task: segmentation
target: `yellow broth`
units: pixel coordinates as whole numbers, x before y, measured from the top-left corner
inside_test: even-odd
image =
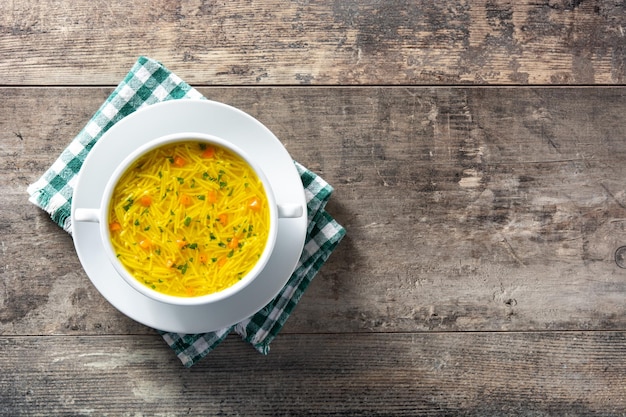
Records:
[[[161,293],[175,296],[192,297],[218,292],[233,285],[244,277],[258,261],[267,243],[269,228],[269,208],[262,182],[251,167],[239,156],[224,147],[191,140],[165,145],[150,151],[142,156],[122,175],[113,192],[108,219],[112,243],[117,257],[127,270],[141,283]]]

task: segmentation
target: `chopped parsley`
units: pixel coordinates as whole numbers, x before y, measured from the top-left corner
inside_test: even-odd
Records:
[[[124,210],[127,211],[129,210],[132,205],[133,205],[134,201],[130,196],[126,201],[126,203],[123,207]]]

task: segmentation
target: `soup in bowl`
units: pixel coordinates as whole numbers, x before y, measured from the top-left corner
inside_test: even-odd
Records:
[[[220,300],[242,289],[258,276],[267,262],[274,249],[278,217],[300,217],[303,208],[278,206],[268,181],[260,167],[240,149],[215,136],[193,133],[182,133],[159,138],[138,149],[122,162],[107,183],[99,209],[76,209],[75,220],[100,222],[100,232],[109,259],[120,275],[136,290],[156,300],[177,305],[195,305]]]

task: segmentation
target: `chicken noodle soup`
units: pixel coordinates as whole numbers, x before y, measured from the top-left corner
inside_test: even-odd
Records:
[[[266,195],[261,181],[246,161],[228,149],[212,144],[195,141],[185,141],[168,144],[149,151],[132,164],[121,177],[114,189],[109,210],[109,229],[115,253],[122,264],[139,282],[161,293],[174,296],[191,297],[214,293],[234,285],[251,270],[260,258],[268,239],[270,214]]]

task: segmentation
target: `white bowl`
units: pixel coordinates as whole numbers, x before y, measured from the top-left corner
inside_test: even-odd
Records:
[[[232,296],[248,285],[259,276],[273,252],[276,239],[278,218],[290,218],[302,216],[303,208],[299,205],[277,205],[271,185],[263,171],[253,158],[231,143],[215,136],[197,132],[183,132],[159,137],[138,148],[124,159],[122,163],[118,165],[113,174],[109,179],[103,193],[100,206],[95,208],[79,208],[75,210],[74,220],[78,222],[95,222],[99,223],[100,234],[104,248],[110,262],[126,282],[137,291],[155,300],[168,304],[183,306],[209,304]],[[108,218],[109,209],[114,190],[122,175],[141,157],[151,151],[163,146],[187,141],[192,141],[225,148],[242,158],[253,170],[262,182],[269,210],[269,227],[267,241],[259,259],[251,270],[236,283],[215,293],[187,297],[165,294],[143,284],[124,266],[117,256],[112,241]]]
[[[247,318],[265,306],[284,288],[298,264],[304,245],[307,229],[307,204],[302,182],[293,160],[283,145],[271,131],[255,118],[234,107],[214,101],[185,99],[167,101],[146,106],[121,120],[104,133],[89,153],[82,166],[74,188],[71,213],[71,230],[77,255],[90,281],[105,299],[125,315],[147,326],[161,330],[182,333],[202,333],[225,328]],[[102,202],[108,183],[120,165],[140,148],[161,137],[180,134],[192,132],[220,138],[241,150],[260,168],[267,178],[276,201],[277,215],[277,234],[272,253],[259,275],[237,291],[224,297],[216,297],[203,304],[174,304],[169,301],[162,302],[137,290],[118,272],[108,255],[101,227],[93,218],[100,218]],[[293,214],[300,217],[282,217]]]

